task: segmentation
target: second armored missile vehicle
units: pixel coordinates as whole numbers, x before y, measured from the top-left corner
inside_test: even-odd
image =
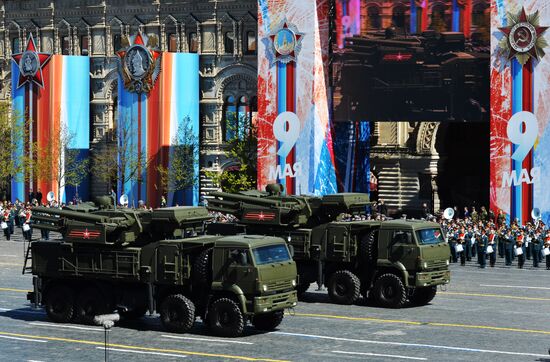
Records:
[[[282,185],[268,185],[267,192],[251,191],[235,194],[220,192],[211,192],[207,207],[211,210],[231,214],[239,218],[236,224],[212,224],[208,226],[208,234],[229,234],[240,233],[269,235],[284,238],[293,249],[299,276],[298,294],[305,292],[313,282],[327,286],[329,295],[334,303],[351,304],[357,301],[361,294],[385,307],[400,308],[408,302],[419,305],[426,304],[432,300],[436,293],[436,286],[450,282],[449,259],[449,248],[439,224],[425,221],[397,220],[380,221],[360,219],[370,201],[367,194],[351,193],[328,195],[322,197],[282,195]]]

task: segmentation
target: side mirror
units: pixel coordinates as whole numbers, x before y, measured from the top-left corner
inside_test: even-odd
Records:
[[[244,266],[248,265],[248,258],[246,252],[242,251],[237,251],[232,253],[232,257],[233,261],[237,263],[242,266]]]
[[[239,252],[239,263],[241,266],[245,266],[248,265],[248,260],[246,252]]]
[[[294,251],[295,253],[293,245],[288,245],[290,255],[293,259],[294,255]]]

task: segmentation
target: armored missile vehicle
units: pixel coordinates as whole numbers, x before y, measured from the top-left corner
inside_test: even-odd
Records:
[[[158,311],[163,326],[169,331],[184,333],[194,325],[196,317],[200,317],[213,333],[222,336],[239,336],[248,320],[258,329],[271,330],[277,327],[283,318],[283,311],[296,305],[296,267],[285,241],[277,237],[245,235],[220,237],[201,235],[203,224],[209,217],[207,210],[201,207],[180,207],[138,211],[88,208],[84,211],[78,209],[64,210],[38,207],[32,212],[36,228],[58,231],[62,236],[62,240],[32,241],[26,264],[31,261],[34,289],[28,296],[29,300],[43,306],[52,321],[65,323],[73,321],[91,323],[94,316],[118,311],[123,318],[139,318],[147,312]]]
[[[298,294],[305,292],[314,281],[320,286],[326,285],[331,300],[336,303],[351,304],[357,301],[361,294],[385,307],[400,308],[408,302],[419,305],[426,304],[432,300],[436,293],[436,286],[450,282],[449,259],[449,249],[439,224],[425,221],[399,220],[380,221],[362,220],[359,215],[364,214],[369,201],[368,194],[350,193],[327,195],[322,197],[304,196],[283,196],[281,185],[269,185],[267,192],[252,191],[236,194],[213,192],[207,204],[210,210],[231,214],[239,218],[236,224],[208,224],[208,233],[217,235],[233,233],[262,234],[284,238],[293,249],[299,276]]]

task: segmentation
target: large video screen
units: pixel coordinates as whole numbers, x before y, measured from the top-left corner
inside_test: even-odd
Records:
[[[488,1],[479,3],[474,8],[471,0],[453,2],[451,14],[445,6],[425,1],[412,1],[406,4],[396,0],[391,4],[391,17],[387,16],[388,8],[375,2],[344,0],[335,0],[332,27],[332,75],[331,79],[334,90],[334,121],[355,121],[359,120],[384,121],[489,121],[489,20]]]

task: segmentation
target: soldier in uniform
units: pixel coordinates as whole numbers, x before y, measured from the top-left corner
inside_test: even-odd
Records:
[[[512,255],[514,248],[514,238],[511,233],[510,229],[507,229],[503,239],[504,239],[505,248],[504,249],[505,263],[508,267],[512,265]]]
[[[544,248],[549,250],[550,252],[550,236],[546,236],[544,240]],[[549,252],[546,256],[545,254],[546,268],[548,270],[550,270],[550,254]]]
[[[476,207],[472,207],[472,211],[470,215],[471,218],[473,223],[476,224],[477,224],[479,220],[479,216],[475,208]]]
[[[489,221],[488,218],[488,214],[486,209],[485,206],[482,206],[480,212],[480,220],[484,222],[485,223]]]
[[[498,229],[498,238],[497,236],[498,242],[498,254],[500,258],[504,258],[505,250],[505,243],[506,245],[505,238],[505,232],[506,234],[505,226],[499,226]]]
[[[515,253],[518,258],[518,268],[522,270],[525,260],[525,252],[524,237],[523,232],[521,232],[517,235],[516,240],[515,249]]]
[[[474,226],[472,230],[472,235],[470,240],[471,246],[472,257],[475,258],[476,258],[477,252],[477,239],[479,238],[479,234],[478,230],[476,226]]]
[[[465,266],[466,257],[465,242],[465,234],[464,229],[461,229],[458,234],[458,237],[456,245],[456,252],[460,257],[461,266]]]
[[[525,249],[526,253],[525,254],[526,260],[531,260],[531,247],[532,247],[531,243],[532,239],[532,226],[529,222],[524,228],[524,241]]]
[[[497,249],[496,240],[496,234],[494,230],[489,231],[488,240],[487,254],[489,255],[490,267],[494,267],[496,262],[496,247]]]
[[[506,216],[503,212],[503,211],[499,209],[497,219],[497,225],[499,228],[505,226],[506,222]]]
[[[449,233],[447,234],[448,236],[449,244],[451,255],[451,260],[452,264],[457,262],[456,243],[456,235],[454,231],[450,225]]]
[[[531,241],[532,247],[533,267],[538,268],[539,266],[541,250],[541,247],[543,243],[542,234],[538,228],[534,233]]]
[[[465,234],[465,245],[466,259],[467,261],[471,261],[472,253],[472,243],[473,231],[471,226],[468,226],[467,232]]]
[[[477,244],[477,249],[478,261],[480,268],[485,268],[486,266],[486,251],[488,242],[488,238],[487,238],[485,229],[481,229],[481,234],[479,237],[476,242]]]
[[[11,240],[10,239],[10,231],[9,227],[10,219],[13,223],[13,219],[11,217],[10,210],[7,208],[3,210],[2,215],[2,220],[1,218],[2,224],[2,228],[7,241]]]
[[[30,207],[27,207],[26,211],[25,212],[25,220],[23,223],[23,227],[24,229],[27,228],[25,225],[28,225],[28,231],[23,231],[24,238],[31,242],[32,238],[31,216],[32,215]]]
[[[489,209],[488,212],[488,218],[489,222],[494,223],[495,221],[495,215],[492,209]]]
[[[11,223],[8,224],[10,232],[10,235],[13,235],[15,227],[16,222],[18,218],[17,217],[17,213],[15,205],[11,204],[10,207],[10,213]]]

